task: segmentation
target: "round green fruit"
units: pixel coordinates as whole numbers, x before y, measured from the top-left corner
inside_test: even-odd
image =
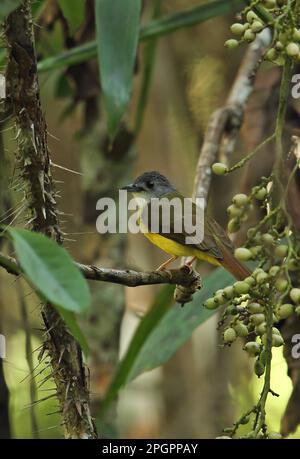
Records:
[[[222,163],[214,163],[212,166],[212,168],[213,172],[217,175],[223,175],[227,173],[228,169],[226,165]],[[237,41],[235,40],[227,40],[230,41]]]
[[[231,343],[235,341],[237,337],[236,331],[232,328],[231,327],[227,329],[224,332],[223,338],[225,343]]]
[[[251,259],[252,258],[252,254],[250,250],[246,248],[242,247],[238,248],[237,248],[234,253],[235,257],[236,258],[241,261],[247,261]]]
[[[233,287],[236,293],[241,294],[245,294],[249,292],[250,288],[249,284],[243,281],[238,281],[234,283]]]

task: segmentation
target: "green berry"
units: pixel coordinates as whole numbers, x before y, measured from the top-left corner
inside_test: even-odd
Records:
[[[251,23],[256,20],[258,19],[258,17],[254,11],[251,10],[247,12],[246,18],[249,23]]]
[[[289,57],[295,57],[299,55],[299,47],[297,43],[291,42],[286,47],[286,51]]]
[[[259,377],[263,375],[265,370],[265,366],[258,360],[256,360],[254,367],[255,374]]]
[[[260,346],[258,343],[254,341],[250,341],[245,344],[244,349],[250,356],[254,356],[258,355],[260,350]]]
[[[250,250],[246,248],[242,247],[238,248],[237,248],[234,253],[235,257],[236,258],[241,261],[247,261],[251,259],[252,258],[252,254]]]
[[[276,50],[275,48],[271,48],[266,52],[265,57],[266,59],[270,61],[275,61],[278,55]],[[257,199],[259,199],[258,197]],[[263,197],[262,199],[264,199]]]
[[[237,232],[240,228],[240,225],[237,219],[233,218],[234,219],[229,220],[227,229],[229,233],[233,233]]]
[[[249,292],[250,288],[249,284],[243,281],[238,281],[234,283],[233,287],[236,293],[241,294],[245,294]]]
[[[290,297],[295,304],[296,302],[296,304],[300,302],[300,289],[298,288],[292,288],[289,294],[290,294]]]
[[[279,273],[280,269],[280,267],[278,266],[272,266],[269,271],[270,276],[274,277]]]
[[[280,330],[279,332],[278,328],[274,327],[272,327],[272,334],[275,334],[280,335]]]
[[[212,168],[213,172],[217,175],[225,175],[228,170],[227,166],[225,164],[221,163],[214,163],[212,166]]]
[[[254,246],[250,248],[251,253],[253,258],[256,258],[258,256],[262,249],[262,246],[258,245],[256,246]]]
[[[217,301],[218,304],[221,305],[225,304],[227,301],[227,300],[223,294],[223,290],[222,292],[216,293],[214,297],[215,301]]]
[[[204,303],[204,307],[207,309],[212,310],[216,309],[219,305],[217,301],[216,302],[214,298],[208,298]]]
[[[256,277],[256,280],[258,284],[262,284],[266,282],[268,278],[268,274],[265,272],[259,272]]]
[[[264,322],[265,322],[265,315],[261,313],[257,313],[259,314],[254,314],[250,316],[250,319],[253,324],[257,326]]]
[[[263,335],[266,333],[266,322],[262,322],[264,323],[261,323],[255,327],[255,332],[258,336],[262,336]]]
[[[239,193],[234,196],[232,200],[233,204],[234,204],[238,207],[243,207],[248,203],[248,199],[247,195],[243,194],[244,193]]]
[[[264,200],[268,193],[266,188],[265,187],[261,187],[263,188],[260,188],[256,191],[254,195],[256,199],[260,200]]]
[[[295,27],[293,34],[293,38],[294,40],[299,42],[300,40],[300,30],[296,28]]]
[[[266,233],[264,234],[263,234],[261,239],[265,246],[272,246],[274,243],[274,238],[271,234],[267,233]]]
[[[233,316],[237,314],[238,312],[237,307],[235,305],[231,305],[229,306],[228,306],[226,310],[228,314]]]
[[[272,337],[272,345],[275,347],[279,347],[283,345],[284,343],[284,341],[281,335],[273,334]]]
[[[223,290],[223,294],[227,299],[231,299],[233,297],[234,293],[234,291],[233,286],[229,286],[227,287]]]
[[[244,40],[248,42],[250,42],[254,41],[256,37],[255,33],[250,30],[246,30],[243,36]]]
[[[225,42],[224,46],[229,49],[234,49],[238,47],[239,46],[239,42],[237,40],[233,39],[230,39]]]
[[[235,23],[233,24],[232,24],[230,28],[231,32],[235,35],[242,35],[244,31],[244,25],[240,23]]]
[[[287,256],[288,252],[288,246],[282,244],[277,246],[274,251],[275,256],[279,258],[285,258]]]
[[[281,278],[277,280],[276,279],[275,285],[276,289],[280,292],[282,293],[285,292],[288,286],[288,281],[285,279]]]
[[[251,30],[255,33],[257,33],[263,30],[264,26],[259,20],[255,20],[251,25]]]
[[[235,341],[237,337],[237,335],[234,329],[230,327],[231,328],[226,329],[224,332],[223,338],[225,343],[231,343]]]
[[[296,314],[299,315],[300,315],[300,306],[297,306],[295,310]]]
[[[292,304],[288,304],[288,303],[279,306],[276,312],[277,317],[280,319],[285,319],[292,315],[294,311],[294,308]]]
[[[282,44],[281,41],[277,41],[275,45],[275,49],[278,51],[282,51],[284,48],[283,42]]]
[[[246,325],[239,321],[234,325],[234,329],[236,332],[237,336],[241,337],[245,337],[249,334],[248,329]]]
[[[244,279],[244,282],[248,283],[251,287],[252,286],[255,284],[255,280],[252,276],[248,276],[248,277]]]
[[[240,420],[240,423],[243,425],[245,425],[249,423],[250,419],[251,418],[246,416]]]
[[[264,312],[264,308],[261,304],[254,302],[247,304],[247,309],[251,314],[255,314]]]
[[[239,208],[232,204],[227,209],[228,214],[232,217],[238,217],[242,215],[244,210],[245,209]]]

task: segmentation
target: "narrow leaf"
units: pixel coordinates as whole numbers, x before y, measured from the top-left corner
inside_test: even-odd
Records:
[[[67,20],[71,35],[73,35],[82,23],[85,16],[85,0],[58,0],[59,6],[66,20]]]
[[[147,40],[168,34],[182,28],[196,25],[207,20],[236,10],[244,3],[239,0],[232,0],[228,1],[220,0],[215,0],[203,5],[198,6],[193,8],[177,12],[151,21],[144,25],[140,28],[139,39],[141,41]],[[48,71],[53,69],[75,65],[86,61],[96,57],[97,53],[97,45],[96,41],[92,41],[73,48],[59,55],[46,58],[38,63],[38,71],[43,72]]]
[[[119,364],[114,378],[109,388],[101,407],[101,412],[99,416],[99,423],[107,408],[117,395],[121,387],[145,371],[150,370],[165,363],[191,335],[195,329],[213,315],[217,310],[211,311],[204,309],[202,305],[206,299],[210,297],[217,289],[227,286],[233,278],[229,273],[222,269],[217,269],[204,279],[204,286],[201,291],[195,294],[192,302],[183,307],[176,305],[170,306],[174,303],[173,296],[174,288],[169,286],[164,287],[160,292],[150,310],[140,323],[129,346],[128,350],[126,354]]]
[[[139,23],[141,7],[141,0],[114,1],[108,0],[96,0],[95,6],[98,54],[99,68],[101,79],[101,83],[104,99],[104,104],[107,115],[109,133],[112,139],[116,134],[119,123],[125,112],[129,103],[132,86],[133,73],[136,56],[139,33]]]
[[[47,300],[53,304],[67,310],[81,313],[85,311],[90,304],[90,292],[86,281],[68,253],[54,241],[41,234],[22,229],[11,228],[7,230],[11,237],[16,252],[17,258],[26,277],[32,286]]]

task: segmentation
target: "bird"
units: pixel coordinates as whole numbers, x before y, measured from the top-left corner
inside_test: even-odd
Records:
[[[166,232],[163,223],[159,220],[159,226],[157,231],[151,233],[151,225],[145,225],[145,215],[150,215],[150,207],[155,198],[161,203],[163,198],[170,201],[174,198],[179,198],[182,203],[185,196],[179,192],[173,184],[163,175],[157,171],[144,172],[144,173],[136,178],[134,182],[124,186],[121,189],[132,193],[139,207],[139,225],[144,235],[155,245],[171,256],[167,261],[160,265],[157,269],[159,271],[164,270],[174,261],[179,257],[192,257],[191,260],[184,264],[190,268],[195,260],[204,260],[216,266],[221,266],[229,272],[238,280],[242,280],[251,275],[249,269],[236,259],[234,255],[234,247],[225,230],[205,210],[203,223],[204,233],[202,242],[186,243],[187,238],[191,234],[186,232],[184,225],[181,225],[182,229],[180,232],[175,231],[177,220],[183,218],[182,214],[170,214],[169,226]],[[192,216],[195,217],[197,210],[196,204],[192,202]]]

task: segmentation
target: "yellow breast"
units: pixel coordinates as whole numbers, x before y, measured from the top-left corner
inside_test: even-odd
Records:
[[[207,261],[212,264],[217,266],[221,265],[218,260],[207,253],[195,248],[193,248],[187,245],[183,245],[169,239],[161,235],[154,233],[146,233],[145,231],[144,236],[148,239],[155,245],[157,246],[167,253],[171,255],[181,257],[196,256],[198,259]]]

